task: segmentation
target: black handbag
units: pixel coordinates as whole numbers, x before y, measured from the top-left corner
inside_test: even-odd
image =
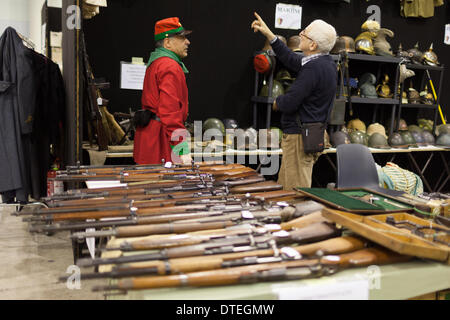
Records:
[[[316,123],[305,123],[301,125],[301,131],[303,143],[304,152],[308,154],[309,153],[313,153],[322,152],[325,146],[324,137],[325,131],[328,124],[318,122]]]

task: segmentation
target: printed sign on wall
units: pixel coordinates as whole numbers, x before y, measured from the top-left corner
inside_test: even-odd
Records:
[[[288,29],[299,30],[301,29],[302,11],[302,7],[297,5],[279,3],[276,5],[275,24],[275,28],[284,29]]]
[[[446,24],[448,25],[445,25],[445,34],[444,43],[448,45],[450,44],[450,24]]]

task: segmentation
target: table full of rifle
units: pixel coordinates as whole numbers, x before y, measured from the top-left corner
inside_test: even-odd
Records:
[[[124,166],[74,166],[57,172],[55,180],[80,184],[94,182],[117,181],[121,186],[91,189],[85,188],[70,190],[40,200],[42,205],[18,212],[29,225],[30,232],[48,234],[68,231],[75,243],[93,238],[98,240],[94,258],[76,257],[76,263],[81,269],[81,280],[110,279],[106,285],[92,287],[94,291],[122,293],[132,290],[189,286],[197,287],[298,279],[326,276],[347,268],[387,264],[406,261],[411,259],[370,243],[363,238],[351,235],[343,235],[340,228],[321,215],[323,205],[308,199],[294,191],[284,191],[281,185],[266,179],[252,169],[238,164],[194,163],[189,166],[174,165]],[[62,276],[59,281],[66,281],[69,276]]]

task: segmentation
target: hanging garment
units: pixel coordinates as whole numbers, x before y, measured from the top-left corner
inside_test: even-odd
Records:
[[[401,0],[400,12],[401,16],[406,18],[411,17],[429,18],[434,16],[434,8],[440,6],[444,4],[444,0]]]

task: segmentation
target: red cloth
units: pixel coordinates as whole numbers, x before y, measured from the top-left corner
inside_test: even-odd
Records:
[[[144,109],[148,109],[153,112],[159,117],[161,121],[151,120],[148,126],[144,128],[137,128],[134,143],[134,159],[137,164],[161,164],[163,159],[167,162],[169,161],[173,162],[172,157],[171,145],[176,145],[182,141],[181,138],[176,141],[171,141],[172,133],[179,128],[185,130],[184,124],[188,115],[188,91],[185,76],[179,64],[171,58],[165,57],[161,57],[153,62],[147,69],[144,84],[142,99],[142,105]]]

